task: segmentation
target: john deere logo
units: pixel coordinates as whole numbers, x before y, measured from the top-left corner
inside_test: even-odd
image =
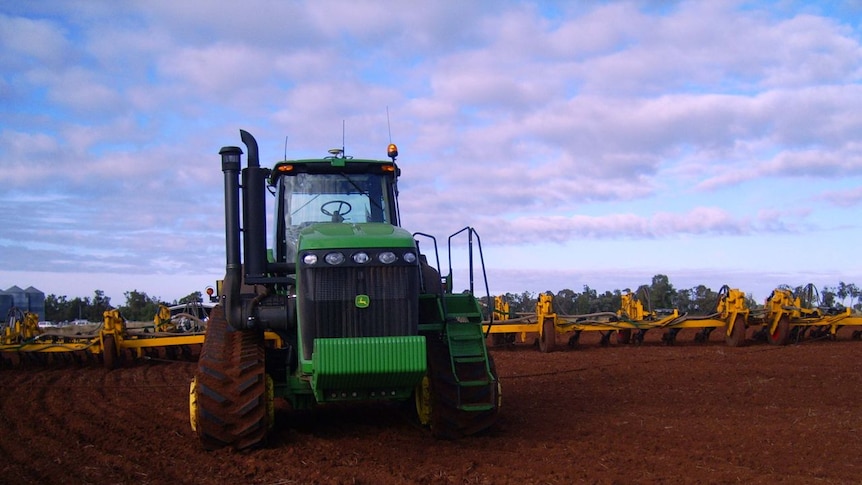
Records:
[[[355,297],[355,306],[358,308],[367,308],[370,304],[370,299],[368,295],[360,294]]]

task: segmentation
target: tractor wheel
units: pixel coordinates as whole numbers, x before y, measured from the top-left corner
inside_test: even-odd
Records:
[[[547,353],[555,351],[556,341],[556,333],[553,319],[545,318],[543,322],[542,332],[539,341],[539,348],[542,353]]]
[[[103,338],[103,347],[102,351],[104,368],[108,370],[112,370],[116,368],[118,355],[117,347],[114,335],[105,335]]]
[[[265,443],[270,419],[265,368],[265,356],[263,333],[255,330],[238,331],[230,328],[224,316],[222,306],[216,306],[211,314],[195,377],[192,383],[190,402],[190,419],[203,447],[208,450],[230,447],[237,450],[259,447]]]
[[[741,315],[738,315],[733,323],[733,327],[730,334],[725,336],[726,344],[731,347],[738,347],[744,345],[746,338],[746,327],[744,319]]]
[[[787,343],[790,331],[789,318],[787,315],[781,317],[774,331],[769,332],[767,328],[767,339],[770,344],[777,345],[784,345]]]
[[[495,365],[492,356],[488,355],[488,363],[495,382],[491,385],[465,388],[459,393],[459,387],[453,372],[449,349],[445,342],[429,336],[427,345],[428,351],[428,389],[430,396],[430,414],[428,418],[432,435],[440,439],[455,439],[480,432],[489,428],[496,422],[500,401],[500,387]],[[478,380],[487,378],[484,366],[473,364],[458,375],[463,380]],[[491,409],[480,411],[471,411],[459,409],[459,400],[469,402],[486,402],[494,405]],[[421,413],[423,409],[416,409]]]

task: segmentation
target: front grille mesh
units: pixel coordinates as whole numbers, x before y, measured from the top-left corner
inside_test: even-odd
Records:
[[[312,343],[315,338],[397,336],[418,334],[418,271],[413,266],[361,266],[363,267],[305,268],[301,276],[300,291],[301,326],[305,359],[311,359]],[[370,303],[367,308],[357,308],[355,301],[357,295],[368,295]]]

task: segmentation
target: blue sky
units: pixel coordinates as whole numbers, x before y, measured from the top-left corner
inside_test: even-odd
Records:
[[[592,288],[601,291],[636,287],[663,273],[678,288],[731,285],[763,300],[776,285],[862,283],[858,244],[862,237],[862,11],[857,2],[466,2],[202,1],[6,2],[0,11],[0,288],[32,286],[56,295],[90,296],[100,288],[118,305],[132,289],[170,301],[202,289],[224,274],[222,186],[218,149],[238,144],[240,127],[256,135],[265,164],[287,157],[321,156],[342,143],[342,125],[348,155],[384,159],[390,131],[400,150],[402,223],[409,229],[445,237],[469,224],[480,234],[492,293]]]

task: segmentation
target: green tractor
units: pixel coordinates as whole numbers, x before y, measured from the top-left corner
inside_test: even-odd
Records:
[[[482,329],[483,311],[473,292],[473,254],[474,236],[481,256],[481,242],[472,227],[463,229],[449,237],[449,274],[441,278],[436,239],[423,233],[412,234],[399,226],[397,147],[390,143],[387,160],[353,159],[336,148],[325,158],[279,161],[270,169],[260,167],[257,142],[249,132],[239,130],[247,152],[247,168],[240,169],[241,149],[231,145],[220,150],[225,189],[226,276],[219,286],[217,306],[212,310],[197,370],[190,389],[191,425],[205,449],[246,449],[263,445],[274,422],[274,397],[287,399],[295,410],[344,401],[400,401],[415,405],[417,419],[437,437],[451,440],[485,430],[495,423],[500,401],[500,387],[492,356],[488,354]],[[452,237],[468,234],[470,289],[452,293]],[[266,248],[266,191],[274,195],[273,248]],[[433,241],[435,268],[419,250],[419,237]]]

